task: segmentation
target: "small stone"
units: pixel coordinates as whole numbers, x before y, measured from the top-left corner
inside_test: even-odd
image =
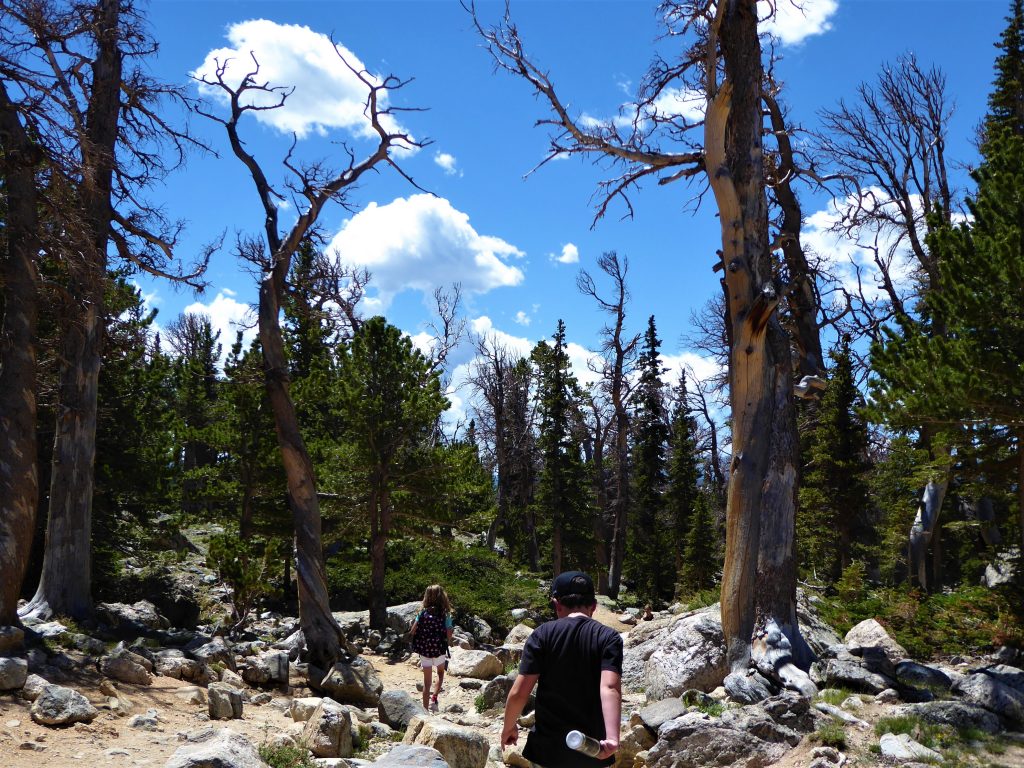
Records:
[[[36,742],[29,741],[21,743],[18,748],[21,750],[32,751],[41,751],[45,750],[45,746]]]
[[[6,727],[11,728],[15,728],[20,727],[22,721],[18,720],[10,720],[5,723]]]

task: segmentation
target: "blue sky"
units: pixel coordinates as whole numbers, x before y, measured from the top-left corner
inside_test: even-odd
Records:
[[[148,17],[161,50],[152,70],[165,79],[184,82],[214,56],[256,54],[266,75],[296,89],[287,109],[244,127],[250,148],[277,179],[292,130],[299,133],[298,152],[307,157],[330,157],[344,140],[358,153],[370,148],[357,114],[351,111],[352,87],[330,56],[323,35],[329,35],[372,72],[414,79],[391,99],[396,106],[425,108],[397,116],[413,136],[434,143],[399,159],[404,170],[435,197],[424,195],[391,170],[369,178],[353,197],[355,213],[329,207],[320,220],[346,259],[364,262],[374,275],[368,312],[380,313],[414,337],[425,332],[433,287],[458,281],[464,286],[464,313],[472,328],[493,333],[525,351],[564,318],[581,375],[587,348],[594,348],[603,321],[592,300],[579,294],[574,283],[580,267],[596,273],[595,260],[610,249],[630,258],[630,328],[640,333],[654,313],[668,364],[689,363],[702,376],[710,369],[683,346],[691,315],[719,289],[712,267],[720,235],[710,195],[696,214],[687,208],[693,189],[682,183],[646,186],[632,195],[635,217],[625,220],[619,203],[595,227],[592,194],[606,170],[575,158],[553,162],[526,177],[545,155],[547,133],[533,123],[547,114],[524,83],[495,70],[463,9],[453,0],[219,2],[215,0],[150,0]],[[985,110],[995,53],[1010,0],[803,0],[804,14],[789,10],[772,30],[781,38],[783,97],[799,124],[814,128],[816,111],[853,97],[857,83],[874,79],[883,64],[908,51],[944,69],[957,110],[950,127],[949,157],[969,164],[976,157],[969,138]],[[512,0],[512,14],[533,59],[545,69],[576,115],[613,117],[635,88],[656,49],[668,55],[672,41],[662,40],[654,3],[637,0]],[[178,251],[184,259],[224,231],[228,247],[237,233],[259,234],[263,214],[251,183],[214,125],[194,117],[193,126],[221,155],[197,157],[153,193],[171,215],[189,222]],[[228,347],[234,336],[230,326],[255,299],[255,281],[225,247],[210,263],[208,291],[199,297],[151,280],[139,280],[164,327],[182,310],[209,312]],[[835,252],[835,259],[857,258],[856,248],[819,235],[815,229],[830,216],[828,196],[802,194],[810,245]],[[503,4],[479,2],[483,21],[498,21]],[[468,346],[453,359],[456,382],[471,358]],[[452,398],[462,408],[464,393]]]

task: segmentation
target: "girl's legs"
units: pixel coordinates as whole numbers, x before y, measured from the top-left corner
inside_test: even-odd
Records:
[[[443,664],[437,667],[437,683],[436,688],[433,695],[436,700],[441,691],[444,677],[445,675],[445,668]]]
[[[422,701],[424,709],[429,709],[429,703],[432,673],[431,667],[425,667],[422,669],[423,675],[423,680]]]

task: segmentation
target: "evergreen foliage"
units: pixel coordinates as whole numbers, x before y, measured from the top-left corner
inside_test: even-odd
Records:
[[[565,324],[559,319],[552,347],[543,341],[534,348],[532,357],[537,373],[537,394],[540,419],[537,442],[541,466],[533,502],[533,513],[539,527],[550,533],[552,567],[557,572],[573,569],[588,570],[593,564],[592,501],[580,444],[574,432],[574,425],[577,421],[576,379],[572,374],[565,348]]]
[[[985,119],[983,143],[983,153],[986,144],[1005,129],[1018,136],[1024,136],[1024,0],[1012,0],[1010,15],[1006,18],[1007,24],[996,47],[1001,51],[995,62],[996,75],[989,99],[989,112]]]
[[[676,578],[675,548],[680,544],[666,501],[666,491],[668,478],[666,457],[670,433],[665,406],[665,394],[661,376],[664,370],[658,352],[661,343],[657,336],[655,321],[651,315],[638,359],[639,380],[634,392],[633,441],[633,461],[632,466],[634,487],[626,563],[626,573],[633,590],[641,601],[659,603],[672,599]]]
[[[721,567],[720,538],[711,510],[711,500],[707,492],[699,492],[696,496],[690,519],[685,541],[684,553],[681,565],[679,582],[681,592],[690,593],[712,588],[717,582]]]
[[[688,590],[699,589],[698,584],[708,586],[714,582],[714,576],[717,571],[717,555],[702,550],[712,543],[717,550],[718,535],[713,522],[708,493],[702,493],[698,487],[700,478],[700,459],[697,448],[697,425],[689,406],[685,372],[681,374],[674,396],[675,404],[671,422],[667,501],[677,578],[682,588]],[[698,541],[695,548],[690,545],[690,534],[699,521],[700,536],[708,536],[706,540]],[[700,521],[696,520],[697,506],[702,505]]]
[[[797,540],[801,566],[806,572],[831,582],[838,578],[853,559],[862,559],[872,536],[866,475],[869,468],[867,460],[867,426],[859,411],[863,401],[854,379],[849,338],[845,337],[831,356],[834,364],[830,374],[828,386],[817,410],[817,422],[812,435],[800,492],[800,502],[797,518]]]

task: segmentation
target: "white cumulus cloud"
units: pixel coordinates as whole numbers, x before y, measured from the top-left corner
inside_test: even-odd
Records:
[[[570,242],[563,245],[560,254],[550,254],[551,260],[564,264],[574,264],[579,262],[579,254],[578,247],[574,244]]]
[[[773,5],[776,13],[761,24],[761,29],[777,38],[785,45],[796,45],[803,42],[806,38],[826,33],[832,28],[831,19],[838,9],[838,0],[759,0],[758,7],[760,18],[764,19],[770,15]]]
[[[243,331],[243,344],[246,348],[257,335],[255,320],[250,305],[236,300],[234,291],[224,288],[208,303],[194,302],[183,309],[183,313],[199,314],[207,316],[215,333],[221,333],[218,340],[222,347],[222,360],[235,342],[237,330]]]
[[[253,19],[228,26],[226,36],[230,45],[209,51],[202,64],[191,73],[193,77],[213,80],[218,66],[225,67],[224,81],[235,88],[245,75],[252,72],[258,61],[259,71],[255,78],[260,83],[294,89],[280,108],[250,113],[259,121],[279,131],[304,137],[312,131],[321,135],[331,128],[347,130],[356,136],[375,138],[376,134],[365,114],[368,89],[344,62],[359,72],[365,68],[361,60],[341,43],[336,48],[328,36],[302,25],[280,24],[264,19]],[[279,96],[253,91],[247,104],[267,106],[277,103]],[[226,94],[219,88],[200,84],[201,94],[218,101],[226,102]],[[390,115],[382,115],[382,124],[390,131],[406,132]],[[379,107],[387,108],[387,93],[383,91],[378,98]],[[371,82],[379,84],[378,76],[367,75]]]
[[[478,233],[470,223],[468,215],[454,208],[448,200],[425,194],[417,194],[383,205],[372,203],[343,224],[328,248],[341,262],[367,268],[371,274],[371,297],[365,308],[377,311],[386,310],[395,294],[408,289],[431,292],[437,287],[457,282],[468,293],[483,293],[499,287],[516,286],[524,279],[523,271],[508,262],[526,255],[520,249],[500,238]]]
[[[458,171],[456,158],[451,154],[438,151],[434,157],[434,162],[444,171],[446,175],[455,175]]]
[[[518,324],[524,326],[528,326],[531,322],[531,318],[525,311],[521,310],[515,314],[514,321]]]

